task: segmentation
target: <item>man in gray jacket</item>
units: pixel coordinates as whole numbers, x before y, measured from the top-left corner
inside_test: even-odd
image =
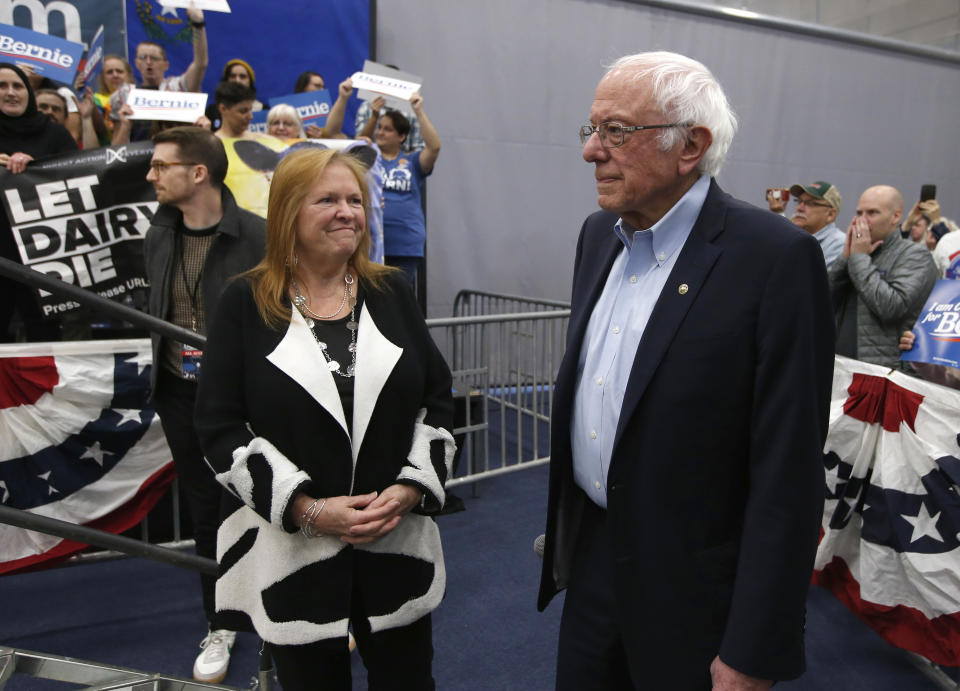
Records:
[[[265,245],[265,223],[262,218],[240,208],[223,182],[229,164],[222,142],[210,132],[198,127],[178,127],[163,131],[153,138],[155,147],[147,180],[153,184],[160,204],[145,238],[144,250],[147,275],[150,282],[149,314],[204,335],[228,278],[254,267],[263,257]],[[151,379],[154,407],[159,415],[191,513],[197,554],[215,560],[221,488],[205,461],[193,424],[194,408],[202,351],[194,344],[180,343],[154,333]],[[203,602],[209,628],[193,670],[195,680],[218,684],[226,674],[235,633],[217,626],[214,596],[215,577],[201,576]]]
[[[899,335],[911,328],[937,279],[937,270],[929,251],[923,246],[904,240],[897,231],[903,208],[902,193],[890,186],[882,185],[869,188],[860,196],[855,217],[848,227],[842,256],[829,268],[829,272],[837,329],[837,354],[893,368],[899,365]]]

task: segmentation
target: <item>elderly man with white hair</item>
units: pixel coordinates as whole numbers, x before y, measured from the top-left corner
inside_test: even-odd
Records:
[[[629,56],[615,62],[597,86],[588,124],[580,129],[584,160],[593,164],[600,208],[582,226],[576,255],[567,348],[558,375],[553,413],[550,490],[539,608],[566,588],[558,649],[557,689],[767,690],[774,680],[794,678],[804,671],[804,611],[823,509],[824,473],[822,459],[832,380],[834,330],[823,255],[815,238],[784,219],[729,196],[714,181],[732,141],[737,121],[718,82],[703,64],[677,54],[659,52]]]

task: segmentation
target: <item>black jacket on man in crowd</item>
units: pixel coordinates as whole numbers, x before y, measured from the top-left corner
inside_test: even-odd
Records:
[[[216,306],[228,280],[232,277],[253,267],[263,258],[265,249],[265,219],[238,207],[227,185],[221,187],[223,216],[216,230],[216,236],[204,262],[201,283],[205,324],[211,325]],[[169,317],[176,255],[176,232],[182,221],[182,212],[174,206],[160,205],[146,234],[144,248],[147,276],[151,286],[148,310],[150,315],[163,319]],[[151,374],[151,389],[155,394],[160,358],[161,336],[154,331],[152,335],[153,366]]]

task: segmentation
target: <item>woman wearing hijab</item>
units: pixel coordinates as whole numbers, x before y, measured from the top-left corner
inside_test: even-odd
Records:
[[[35,95],[24,72],[13,64],[0,62],[0,164],[13,174],[22,173],[30,161],[55,154],[78,150],[77,143],[66,129],[38,110]],[[0,300],[0,340],[8,340],[7,329],[15,307],[19,308],[29,340],[56,340],[59,336],[56,322],[43,322],[31,290],[23,284],[4,278],[0,280],[0,294],[15,298]],[[19,262],[19,254],[7,222],[4,218],[0,223],[0,256]]]
[[[14,64],[0,62],[0,164],[16,175],[21,173],[29,162],[35,159],[78,149],[76,142],[63,125],[55,124],[49,117],[38,110],[35,95],[24,72]]]

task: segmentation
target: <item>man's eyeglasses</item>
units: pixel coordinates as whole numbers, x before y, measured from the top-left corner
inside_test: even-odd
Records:
[[[823,208],[832,207],[831,203],[826,202],[822,202],[811,199],[807,200],[808,199],[795,198],[794,201],[798,206],[802,204],[807,207],[821,207]]]
[[[599,135],[601,145],[605,148],[616,148],[624,144],[624,136],[626,132],[666,128],[689,127],[691,123],[678,123],[631,126],[624,125],[618,122],[604,122],[596,126],[589,124],[582,126],[579,131],[581,145],[585,145],[588,139],[595,133]]]
[[[200,165],[193,162],[167,162],[160,160],[155,160],[150,162],[150,168],[154,173],[158,175],[163,171],[172,166],[188,166]]]
[[[142,54],[137,56],[137,60],[145,62],[161,62],[165,60],[165,58],[161,56],[152,55],[146,54]]]

